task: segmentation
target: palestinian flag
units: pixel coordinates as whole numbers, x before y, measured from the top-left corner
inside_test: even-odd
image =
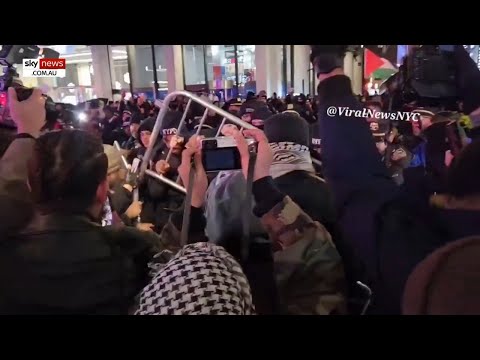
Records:
[[[383,80],[388,78],[399,70],[388,60],[375,54],[375,53],[365,48],[364,55],[364,77],[367,79],[372,77],[376,80]]]

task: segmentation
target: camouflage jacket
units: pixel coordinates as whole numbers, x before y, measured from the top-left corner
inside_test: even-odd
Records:
[[[330,235],[323,225],[314,221],[295,203],[287,195],[282,200],[261,217],[261,221],[274,245],[274,261],[275,275],[280,301],[285,313],[290,314],[317,315],[346,314],[346,282],[342,260],[331,239]],[[158,271],[174,254],[177,249],[172,244],[167,251],[159,255],[156,262],[152,264],[154,271]],[[171,221],[163,228],[162,239],[179,239],[180,231]],[[189,242],[206,241],[204,233],[198,227],[196,232],[190,229]]]
[[[343,265],[340,256],[333,243],[330,235],[323,225],[312,220],[299,206],[287,196],[266,214],[261,219],[276,249],[274,255],[275,273],[280,299],[288,314],[311,314],[322,315],[346,313],[346,283]]]

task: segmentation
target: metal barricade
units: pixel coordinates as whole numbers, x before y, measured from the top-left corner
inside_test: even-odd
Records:
[[[121,154],[121,158],[123,166],[124,166],[125,170],[129,171],[130,167],[128,163],[128,162],[125,157],[122,153],[122,150],[118,141],[114,141],[114,146],[119,153]]]
[[[199,133],[208,115],[208,111],[211,110],[223,117],[222,124],[217,134],[218,135],[222,126],[228,121],[244,129],[257,129],[254,126],[229,113],[205,100],[197,96],[186,91],[174,91],[166,96],[163,102],[163,105],[157,117],[156,122],[151,135],[149,145],[143,159],[141,167],[140,176],[148,175],[168,185],[185,194],[187,190],[183,186],[154,171],[148,170],[148,165],[153,155],[153,150],[166,115],[169,110],[169,105],[171,101],[176,99],[177,96],[183,96],[190,99],[189,100],[177,130],[178,131],[184,126],[188,111],[192,102],[196,102],[206,108],[200,122],[196,134]],[[174,149],[171,147],[167,155],[166,160],[168,162]]]

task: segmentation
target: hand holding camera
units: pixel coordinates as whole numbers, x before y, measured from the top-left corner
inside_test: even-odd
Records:
[[[241,159],[242,168],[245,178],[247,178],[248,168],[248,164],[250,159],[249,148],[249,144],[246,138],[251,138],[257,143],[257,157],[254,172],[253,181],[255,181],[265,177],[270,176],[270,169],[273,159],[273,154],[266,137],[263,131],[258,129],[251,130],[244,130],[243,133],[239,131],[233,133],[235,138]]]
[[[270,176],[270,169],[273,159],[273,155],[266,137],[262,130],[257,129],[240,131],[235,129],[232,133],[233,136],[212,138],[204,139],[203,137],[195,135],[188,142],[185,149],[182,153],[182,162],[178,170],[181,178],[185,187],[188,188],[191,165],[193,156],[195,169],[195,180],[193,188],[192,201],[192,206],[197,207],[201,207],[204,201],[205,195],[208,185],[206,171],[235,170],[241,168],[246,178],[248,173],[248,166],[253,145],[256,145],[257,157],[254,170],[253,181]]]
[[[193,158],[195,177],[192,193],[191,206],[199,208],[203,205],[208,185],[208,179],[202,162],[201,147],[202,136],[193,135],[189,140],[182,153],[182,161],[178,171],[184,186],[184,187],[188,189],[189,183],[189,176],[192,165],[192,158]]]
[[[212,138],[207,138],[202,140],[202,149],[201,156],[204,169],[208,172],[215,172],[242,169],[245,175],[248,173],[248,164],[250,157],[250,152],[253,151],[257,153],[257,162],[255,168],[254,180],[256,180],[269,175],[270,168],[272,160],[272,153],[264,133],[260,129],[248,130],[244,130],[243,133],[234,126],[228,128],[228,136],[223,136]]]
[[[37,88],[33,90],[31,95],[27,99],[22,99],[17,96],[17,92],[15,88],[9,86],[8,93],[10,114],[18,129],[18,133],[26,133],[36,138],[40,135],[41,128],[45,125],[46,117],[46,113],[45,104],[46,100],[41,90]]]

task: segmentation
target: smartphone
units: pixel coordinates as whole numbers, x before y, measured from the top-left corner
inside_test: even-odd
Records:
[[[207,138],[202,140],[202,163],[206,172],[212,172],[241,169],[241,163],[240,154],[236,145],[236,143],[233,137],[219,137],[215,138]]]
[[[230,170],[236,170],[241,169],[241,160],[240,155],[234,137],[224,136],[212,138],[206,138],[202,140],[201,149],[202,147],[202,163],[206,172],[214,172]],[[256,142],[252,139],[246,139],[249,146],[254,146]]]

